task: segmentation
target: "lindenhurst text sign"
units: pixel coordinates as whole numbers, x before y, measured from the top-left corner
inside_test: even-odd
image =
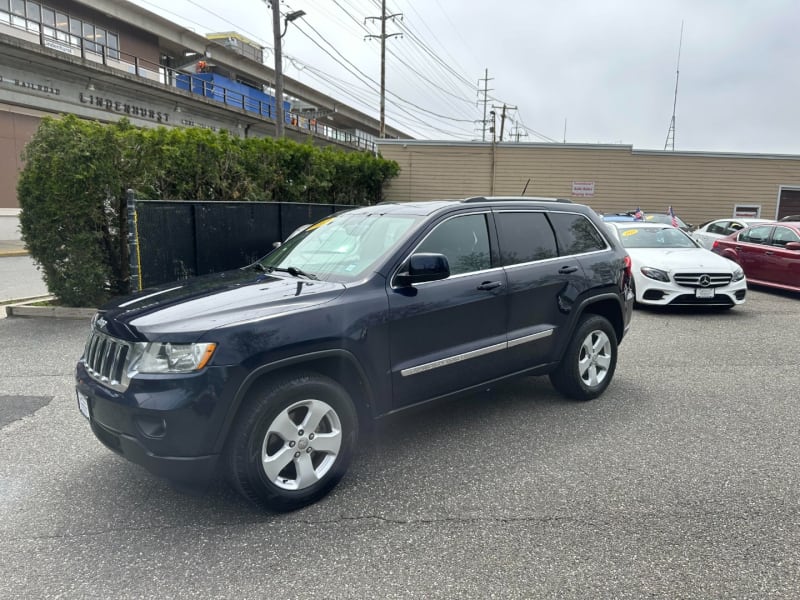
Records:
[[[159,123],[169,123],[169,114],[155,109],[105,97],[80,92],[79,99],[81,103],[87,104],[113,112],[146,119],[153,120]]]

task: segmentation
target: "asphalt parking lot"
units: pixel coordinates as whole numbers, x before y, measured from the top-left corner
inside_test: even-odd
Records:
[[[221,483],[201,494],[186,495],[112,454],[94,439],[73,398],[72,371],[88,330],[88,321],[11,318],[0,320],[0,403],[8,409],[0,423],[0,598],[796,598],[800,587],[800,428],[798,355],[800,296],[751,290],[746,304],[728,311],[636,310],[630,335],[623,343],[616,378],[604,396],[589,403],[568,402],[556,394],[546,378],[530,378],[394,418],[366,440],[348,475],[331,495],[307,509],[285,515],[259,513]]]

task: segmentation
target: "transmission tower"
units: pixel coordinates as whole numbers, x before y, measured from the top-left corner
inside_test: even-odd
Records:
[[[678,89],[680,62],[680,57],[682,44],[683,30],[684,25],[682,20],[678,53],[678,57],[676,75],[676,80],[673,105],[673,110],[671,119],[665,143],[664,150],[670,149],[669,150],[674,151],[675,147],[675,141],[676,109]]]
[[[478,80],[479,85],[483,81],[483,89],[478,88],[478,95],[483,94],[482,102],[483,106],[483,120],[481,121],[482,137],[482,141],[486,142],[486,136],[487,126],[489,122],[487,119],[488,92],[493,90],[488,87],[488,82],[493,79],[488,78],[488,69],[485,69],[485,74],[484,78]],[[481,100],[479,96],[479,103]]]

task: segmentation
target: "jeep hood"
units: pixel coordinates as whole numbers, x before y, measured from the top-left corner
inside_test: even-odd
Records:
[[[240,269],[202,276],[146,289],[133,295],[113,300],[100,309],[100,315],[105,322],[105,330],[119,337],[155,340],[164,335],[183,338],[188,334],[196,334],[241,322],[266,318],[284,313],[298,311],[328,302],[341,294],[345,289],[344,284],[305,279],[277,273],[265,273],[250,269]]]

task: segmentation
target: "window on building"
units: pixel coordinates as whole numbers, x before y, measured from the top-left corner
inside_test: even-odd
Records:
[[[107,32],[107,42],[108,56],[115,59],[119,59],[120,55],[119,50],[119,39],[117,34],[109,32]]]
[[[35,2],[27,1],[26,4],[26,15],[28,19],[33,21],[37,23],[41,23],[41,8],[39,4]]]
[[[3,11],[8,12],[9,10],[9,0],[0,0],[0,11]]]
[[[68,33],[69,29],[69,20],[67,14],[56,11],[55,14],[55,18],[56,38],[60,41],[68,43],[70,38]]]
[[[67,15],[64,13],[59,12],[55,12],[55,27],[59,30],[65,32],[69,32],[69,21]]]
[[[55,17],[55,11],[52,9],[46,7],[42,7],[42,17],[41,21],[43,25],[48,27],[55,28],[56,24]]]
[[[26,4],[26,14],[27,18],[26,25],[26,29],[31,32],[38,34],[40,33],[41,12],[41,8],[39,4],[35,2],[28,1]]]
[[[25,0],[11,0],[10,8],[11,18],[11,24],[17,27],[25,29],[26,28],[25,11]]]
[[[82,34],[82,24],[81,20],[70,16],[69,21],[69,33],[74,36],[80,37]]]
[[[107,45],[106,31],[103,29],[95,26],[95,33],[94,40],[97,45],[103,47]],[[98,48],[98,52],[102,50],[102,48]]]
[[[93,24],[87,22],[83,22],[82,27],[82,33],[84,48],[88,51],[93,52],[97,52],[98,48],[94,41],[95,37],[95,29]]]

